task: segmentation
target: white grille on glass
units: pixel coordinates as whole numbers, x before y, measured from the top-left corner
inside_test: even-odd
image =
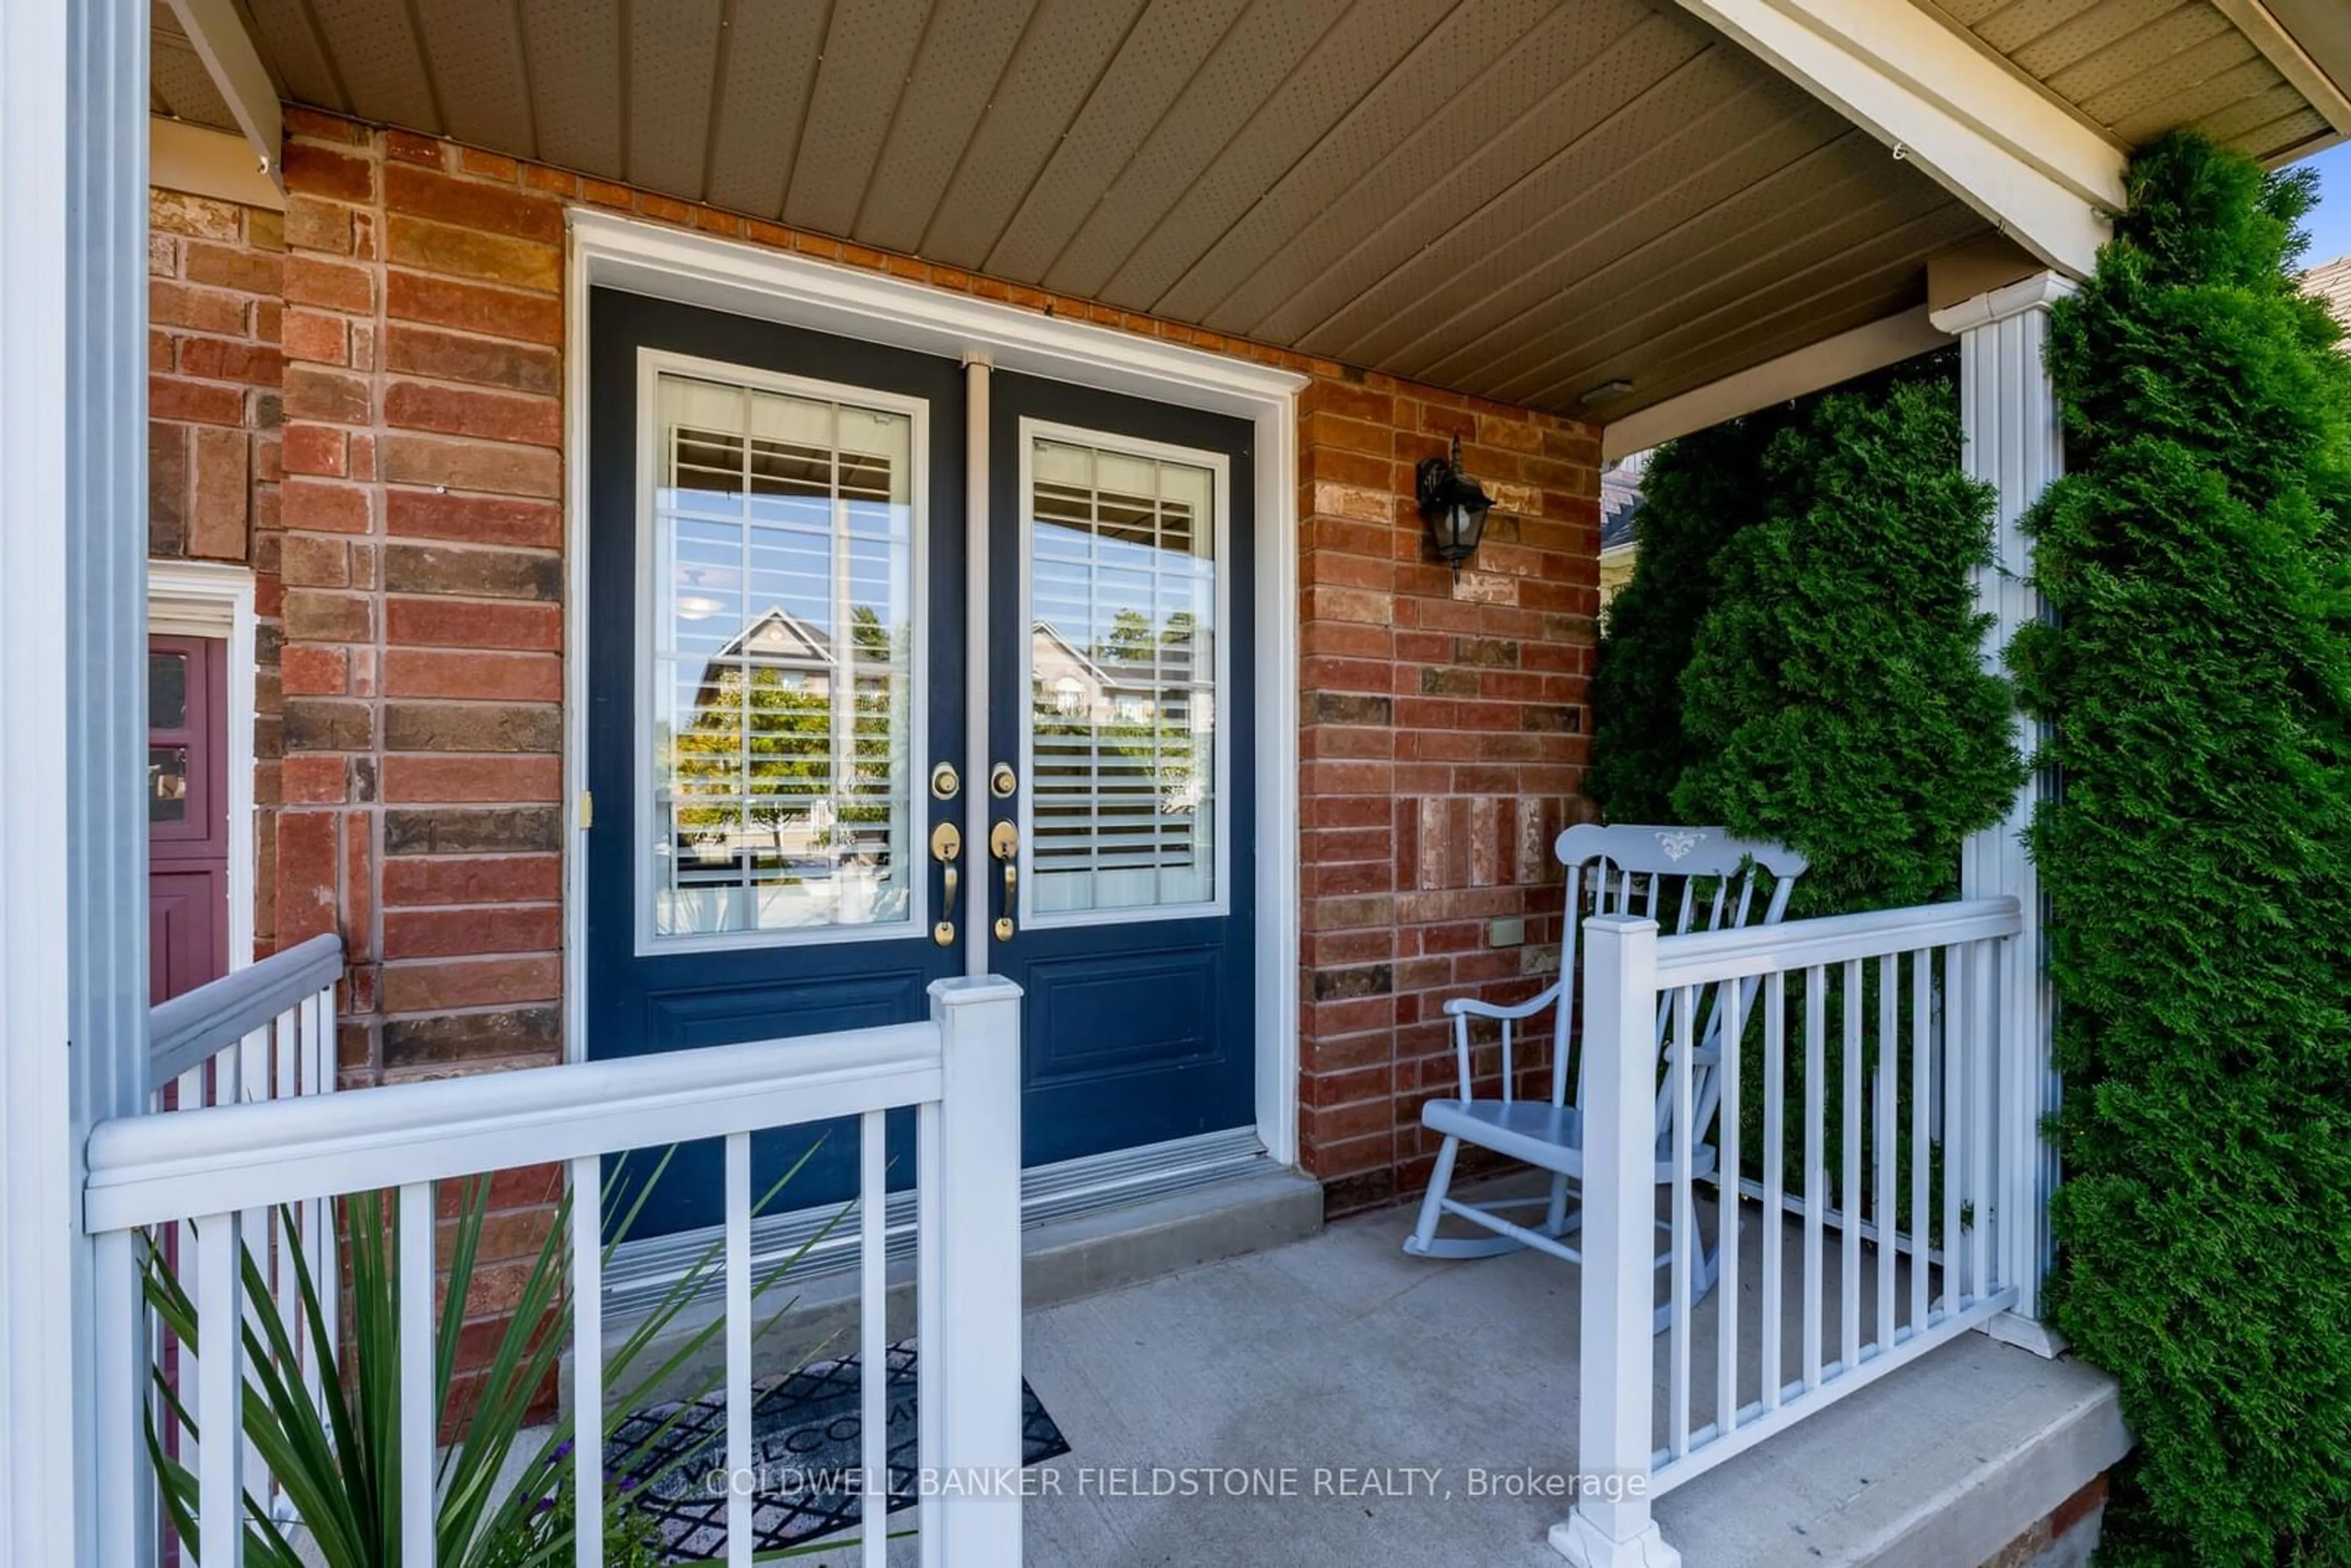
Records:
[[[653,514],[653,732],[647,766],[653,805],[653,933],[660,938],[908,922],[911,917],[909,831],[914,625],[912,420],[904,413],[664,374],[658,381],[659,475]]]
[[[1040,437],[1032,447],[1029,520],[1031,853],[1034,912],[1040,915],[1201,904],[1216,898],[1217,474],[1205,466]]]

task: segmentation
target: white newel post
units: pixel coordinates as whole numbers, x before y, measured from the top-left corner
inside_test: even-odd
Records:
[[[1654,1033],[1657,925],[1654,920],[1609,915],[1584,924],[1583,1106],[1585,1135],[1582,1268],[1578,1471],[1583,1492],[1569,1517],[1549,1531],[1552,1547],[1581,1568],[1676,1568],[1681,1560],[1650,1517],[1647,1481],[1651,1469],[1656,1237],[1656,1043]]]
[[[938,1301],[925,1304],[921,1361],[931,1364],[938,1398],[921,1400],[920,1464],[944,1490],[938,1538],[925,1541],[925,1563],[943,1561],[947,1568],[1018,1568],[1022,1557],[1022,1504],[1015,1486],[1021,1468],[1022,1286],[1020,1160],[1020,988],[999,976],[935,981],[930,988],[933,1019],[942,1030],[944,1061],[937,1171],[924,1171],[923,1181],[939,1180]]]
[[[1998,1019],[2001,1060],[1998,1124],[2002,1220],[1997,1231],[2001,1277],[2019,1286],[2018,1308],[1988,1325],[1987,1333],[2048,1355],[2061,1347],[2054,1334],[2039,1322],[2040,1284],[2053,1255],[2047,1205],[2060,1177],[2055,1149],[2042,1134],[2041,1124],[2058,1105],[2060,1088],[2052,1060],[2053,994],[2046,977],[2042,936],[2043,912],[2036,871],[2023,840],[2036,806],[2055,788],[2053,779],[2037,773],[2020,792],[2006,821],[1969,839],[1962,852],[1962,897],[2014,895],[2022,912],[2022,927],[2001,970]],[[1979,604],[1994,617],[1983,647],[1986,665],[2001,669],[2004,649],[2018,629],[2043,617],[2043,605],[2030,583],[2030,542],[2019,527],[2021,518],[2064,468],[2057,399],[2043,363],[2050,308],[2077,287],[2053,273],[2043,273],[1935,312],[1933,323],[1960,339],[1964,468],[1998,491],[1993,566],[1976,574]],[[2031,722],[2019,716],[2019,743],[2030,751],[2038,740]]]

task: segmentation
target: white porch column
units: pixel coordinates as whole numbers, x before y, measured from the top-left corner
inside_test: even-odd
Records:
[[[2042,937],[2043,909],[2035,870],[2023,841],[2036,807],[2055,788],[2053,778],[2037,773],[2020,792],[2006,820],[1970,839],[1962,851],[1962,896],[2013,895],[2022,909],[2022,930],[2011,945],[2001,988],[2001,1101],[1998,1122],[2002,1200],[1998,1233],[2002,1277],[2019,1283],[2019,1305],[1987,1329],[1996,1337],[2049,1354],[2061,1347],[2053,1333],[2039,1322],[2041,1281],[2052,1257],[2047,1206],[2059,1176],[2055,1148],[2042,1136],[2040,1122],[2058,1105],[2060,1089],[2050,1054],[2054,1000],[2046,977]],[[1993,563],[1975,575],[1979,603],[1994,617],[1982,651],[1987,667],[2001,669],[2003,652],[2017,630],[2044,613],[2039,594],[2029,585],[2030,543],[2018,526],[2022,516],[2063,471],[2064,455],[2056,397],[2042,362],[2050,307],[2077,287],[2053,273],[2043,273],[1935,312],[1933,324],[1960,339],[1964,468],[1998,491]],[[2031,722],[2019,716],[2018,743],[2029,752],[2038,739]]]
[[[116,1359],[110,1448],[102,1455],[97,1324],[124,1291],[100,1292],[79,1221],[82,1142],[92,1121],[137,1108],[143,1098],[146,1009],[145,719],[147,6],[133,0],[11,0],[0,8],[0,1281],[10,1292],[0,1320],[0,1560],[28,1563],[129,1563],[100,1542],[101,1517],[121,1522],[140,1509],[139,1462],[127,1343]]]

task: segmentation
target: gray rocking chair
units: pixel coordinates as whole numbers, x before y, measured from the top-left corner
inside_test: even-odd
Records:
[[[1505,1008],[1466,998],[1448,1002],[1460,1074],[1460,1098],[1431,1101],[1423,1107],[1423,1124],[1444,1138],[1416,1228],[1403,1247],[1410,1254],[1443,1259],[1483,1258],[1531,1247],[1575,1263],[1582,1256],[1562,1239],[1580,1228],[1582,1206],[1569,1204],[1570,1186],[1583,1177],[1582,1053],[1575,1051],[1577,1094],[1569,1099],[1571,1046],[1575,1042],[1576,956],[1581,920],[1597,915],[1645,915],[1677,934],[1779,923],[1795,882],[1808,867],[1803,857],[1781,845],[1737,839],[1714,827],[1578,825],[1562,833],[1555,850],[1568,871],[1561,980],[1525,1003]],[[1470,1204],[1448,1196],[1459,1147],[1465,1141],[1552,1173],[1548,1196]],[[1514,1028],[1548,1009],[1554,1009],[1551,1094],[1545,1102],[1515,1099]],[[1693,1016],[1703,1019],[1693,1060],[1693,1122],[1700,1138],[1707,1137],[1720,1095],[1716,1072],[1722,1010],[1719,984]],[[1478,1098],[1470,1073],[1473,1019],[1498,1020],[1501,1044],[1500,1098]],[[1671,1095],[1661,1086],[1656,1100],[1657,1183],[1668,1184],[1672,1176]],[[1659,1071],[1685,1044],[1672,1039],[1673,1007],[1664,996],[1656,1008]],[[1695,1301],[1711,1291],[1719,1266],[1719,1247],[1693,1260]],[[1437,1227],[1447,1214],[1475,1224],[1492,1236],[1439,1237]],[[1692,1149],[1692,1171],[1700,1179],[1714,1175],[1717,1151],[1709,1141]],[[1540,1227],[1504,1218],[1502,1211],[1535,1207],[1545,1209]],[[1750,1016],[1757,981],[1742,980],[1740,1017]],[[1660,1222],[1669,1238],[1655,1266],[1665,1270],[1672,1261],[1671,1227]],[[1769,895],[1757,910],[1759,873],[1770,873]],[[1658,1308],[1655,1327],[1664,1329],[1667,1308]]]

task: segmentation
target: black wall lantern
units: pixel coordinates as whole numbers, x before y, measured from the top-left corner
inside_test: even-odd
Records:
[[[1460,444],[1458,434],[1453,439],[1450,456],[1434,455],[1421,460],[1416,471],[1417,507],[1427,524],[1436,553],[1458,576],[1461,566],[1476,551],[1492,502],[1477,481],[1460,472]]]

